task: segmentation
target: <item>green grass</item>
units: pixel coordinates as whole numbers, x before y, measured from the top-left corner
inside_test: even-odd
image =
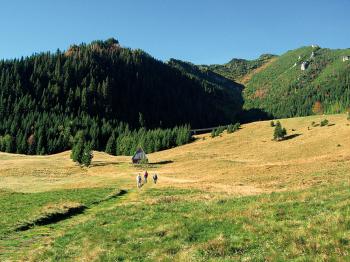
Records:
[[[9,234],[19,225],[28,221],[30,221],[41,215],[45,206],[63,204],[67,202],[77,202],[82,204],[88,206],[97,201],[102,199],[112,192],[112,189],[108,188],[93,188],[91,189],[77,189],[53,191],[36,193],[20,193],[1,190],[0,193],[0,237],[3,237]]]
[[[350,258],[350,190],[349,183],[330,188],[322,187],[299,192],[275,193],[257,196],[234,198],[212,195],[210,200],[204,200],[205,192],[172,189],[164,190],[145,190],[139,193],[137,200],[129,203],[127,194],[124,198],[124,202],[118,205],[118,199],[106,203],[87,220],[82,223],[69,224],[69,221],[61,222],[51,227],[50,232],[54,241],[41,252],[35,254],[36,260],[63,261],[73,261],[79,259],[110,261],[152,261],[156,260],[169,261],[177,260],[210,261],[229,261],[233,260],[252,261],[345,261]],[[18,237],[37,237],[40,244],[40,227],[30,230],[22,235],[16,233]],[[97,191],[90,191],[91,199],[96,197]]]

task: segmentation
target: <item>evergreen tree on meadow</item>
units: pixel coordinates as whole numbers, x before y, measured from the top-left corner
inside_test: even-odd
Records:
[[[114,155],[116,154],[116,138],[114,132],[109,138],[107,142],[105,152],[109,154]]]
[[[273,140],[279,141],[283,139],[287,134],[287,133],[286,129],[282,127],[281,123],[278,120],[275,126],[273,138],[275,139]]]
[[[93,156],[92,148],[92,144],[91,142],[89,143],[85,143],[84,146],[81,160],[81,164],[82,164],[87,167],[89,167],[91,163]]]
[[[72,149],[71,155],[71,159],[75,162],[77,162],[80,164],[82,163],[83,151],[84,151],[85,137],[84,133],[81,131],[79,131],[76,135],[74,139],[74,143]]]

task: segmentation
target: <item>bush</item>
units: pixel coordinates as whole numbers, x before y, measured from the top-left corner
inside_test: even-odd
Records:
[[[284,139],[284,138],[287,134],[287,133],[286,129],[282,127],[281,123],[278,120],[277,122],[274,130],[274,134],[273,136],[274,140],[279,141]]]
[[[271,127],[275,127],[275,125],[274,121],[271,121],[270,124]]]
[[[217,136],[218,136],[224,132],[226,128],[224,126],[220,126],[217,128],[212,130],[211,135],[212,138],[216,137]]]
[[[223,126],[219,126],[216,130],[216,136],[218,136],[222,134],[225,130],[226,128]]]
[[[321,121],[320,124],[321,127],[328,125],[329,121],[326,119],[325,119]]]
[[[228,125],[227,128],[227,133],[232,133],[236,131],[240,128],[240,123],[236,123],[236,124],[233,125],[233,124]]]

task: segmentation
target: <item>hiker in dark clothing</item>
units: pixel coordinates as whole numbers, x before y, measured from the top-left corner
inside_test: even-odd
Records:
[[[148,173],[149,172],[145,171],[144,178],[144,183],[147,183]]]
[[[136,178],[137,183],[137,187],[140,188],[141,188],[142,184],[142,179],[140,174],[138,174]]]
[[[156,184],[158,179],[158,175],[156,174],[154,174],[153,177],[154,184]]]

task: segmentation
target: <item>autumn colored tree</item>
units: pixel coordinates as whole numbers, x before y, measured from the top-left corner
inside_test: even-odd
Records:
[[[313,106],[312,108],[312,112],[315,114],[323,114],[323,107],[321,102],[320,101],[316,101]]]

